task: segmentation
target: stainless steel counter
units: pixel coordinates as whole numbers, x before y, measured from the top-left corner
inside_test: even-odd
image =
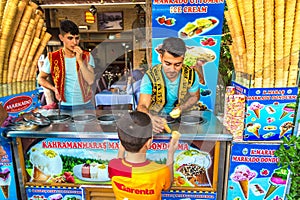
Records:
[[[39,129],[32,131],[7,131],[3,133],[4,137],[36,138],[106,138],[117,139],[116,125],[114,123],[110,125],[101,125],[97,119],[89,122],[77,122],[71,121],[67,122],[53,123],[51,125],[44,127],[40,127]],[[201,124],[185,124],[176,122],[168,125],[174,130],[178,130],[182,135],[181,139],[192,140],[199,140],[222,141],[232,141],[232,135],[226,130],[222,124],[212,112],[206,111],[202,112],[198,111],[193,111],[186,114],[192,115],[201,116],[205,119],[205,122]],[[105,114],[114,114],[118,115],[127,111],[122,110],[118,111],[112,111],[99,110],[91,112],[98,117]],[[154,139],[166,139],[170,138],[170,134],[163,133],[161,134],[156,134]],[[42,114],[46,116],[56,113],[55,109],[54,111],[47,111],[45,112],[41,111]],[[78,113],[81,114],[92,114],[90,112]],[[69,112],[64,114],[70,114]]]

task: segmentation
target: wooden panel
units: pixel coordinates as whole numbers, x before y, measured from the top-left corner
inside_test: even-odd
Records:
[[[86,196],[86,200],[115,200],[115,196],[113,192],[112,188],[85,188]]]

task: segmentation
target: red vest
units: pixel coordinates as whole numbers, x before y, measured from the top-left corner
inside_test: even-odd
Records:
[[[58,90],[61,96],[62,100],[62,101],[66,102],[65,95],[64,96],[65,84],[65,65],[64,54],[61,48],[58,50],[53,52],[49,52],[48,55],[50,66],[51,75],[55,86]],[[88,102],[91,99],[92,95],[92,91],[91,87],[84,79],[81,71],[78,62],[76,62],[76,66],[79,83],[81,90],[84,102]],[[89,52],[84,51],[82,58],[87,66],[90,56]]]

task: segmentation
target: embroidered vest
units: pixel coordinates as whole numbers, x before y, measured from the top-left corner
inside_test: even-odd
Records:
[[[62,49],[53,52],[49,52],[48,55],[49,60],[50,64],[50,70],[53,81],[55,86],[58,90],[62,98],[62,101],[66,102],[65,95],[64,96],[65,84],[65,64],[64,55]],[[76,62],[76,66],[79,83],[81,90],[83,98],[83,101],[86,102],[90,100],[92,96],[92,91],[91,87],[84,79],[81,70],[79,70],[80,66],[79,66],[78,62]],[[86,65],[88,64],[90,55],[89,52],[84,51],[83,55],[83,59]]]
[[[158,113],[162,110],[166,103],[167,93],[168,92],[166,87],[164,78],[162,70],[162,66],[163,65],[159,64],[150,69],[146,72],[149,77],[152,84],[152,90],[151,103],[149,109],[150,111]],[[181,74],[178,93],[178,103],[180,106],[180,103],[185,102],[189,97],[188,89],[192,86],[195,80],[195,75],[194,70],[189,67],[185,65],[183,65],[181,70]]]

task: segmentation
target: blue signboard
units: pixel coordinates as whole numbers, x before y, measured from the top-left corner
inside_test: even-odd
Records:
[[[174,190],[167,192],[162,192],[162,200],[213,200],[217,199],[217,193],[211,192],[192,191],[172,191]]]
[[[296,104],[298,89],[297,87],[281,88],[250,88],[250,89],[233,82],[233,86],[234,86],[237,93],[246,95],[246,114],[245,121],[244,140],[280,140],[284,136],[288,137],[292,134],[294,123]]]
[[[12,155],[12,150],[9,141],[4,138],[0,136],[0,184],[1,190],[0,195],[0,199],[9,200],[13,200],[17,199],[17,194],[15,178],[14,167]],[[4,130],[0,128],[0,133]]]
[[[187,51],[185,57],[184,64],[202,71],[204,82],[200,83],[200,93],[201,95],[198,103],[202,109],[214,110],[218,72],[218,68],[220,49],[222,29],[225,0],[211,1],[194,0],[168,1],[152,0],[152,65],[160,64],[160,60],[158,50],[164,39],[171,37],[178,37],[183,39],[187,47]]]
[[[26,186],[26,190],[27,198],[29,200],[82,200],[83,193],[81,188],[77,187],[68,187],[48,186]]]
[[[274,155],[274,152],[279,148],[280,144],[260,143],[261,144],[238,143],[233,143],[230,161],[229,178],[227,192],[227,200],[245,200],[247,199],[264,200],[284,199],[287,188],[289,177],[289,170],[283,169],[277,165],[279,158]]]

